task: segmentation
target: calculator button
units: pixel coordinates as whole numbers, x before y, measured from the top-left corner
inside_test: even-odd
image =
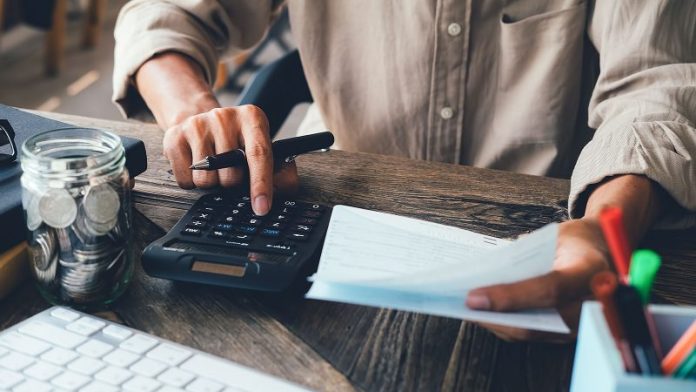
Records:
[[[295,201],[286,200],[281,203],[284,207],[288,207],[293,208],[297,206],[297,202]]]
[[[201,212],[202,213],[197,213],[193,218],[194,220],[209,221],[212,217],[212,213],[206,212],[205,213]]]
[[[223,217],[222,221],[226,223],[231,223],[235,221],[235,217],[233,216],[227,216]]]
[[[257,226],[261,224],[261,220],[257,218],[252,218],[245,221],[244,224],[248,225]]]
[[[307,233],[311,232],[312,228],[310,226],[304,225],[295,225],[291,227],[291,229],[292,231],[302,233]]]
[[[290,233],[286,238],[290,240],[297,241],[305,241],[309,238],[308,234],[302,233]]]
[[[264,246],[268,249],[273,249],[275,250],[286,251],[282,253],[286,253],[292,251],[295,247],[295,245],[287,242],[276,242],[278,243],[267,244]]]
[[[249,246],[249,242],[242,241],[228,240],[224,242],[228,245],[229,245],[237,247],[241,247],[245,248]]]
[[[313,226],[313,225],[317,224],[318,221],[316,219],[312,218],[298,218],[295,222],[296,224],[303,225]]]
[[[279,237],[280,234],[280,230],[268,228],[266,228],[261,231],[261,235],[265,237]]]
[[[319,211],[307,210],[302,213],[302,217],[313,218],[318,218],[321,216],[321,212]]]
[[[290,207],[284,207],[280,209],[279,213],[283,215],[290,215],[294,213],[294,208]]]
[[[234,229],[234,225],[227,223],[220,223],[215,226],[216,231],[217,230],[224,231],[230,231]]]
[[[325,207],[321,205],[317,204],[310,204],[303,207],[306,208],[304,209],[316,211],[320,211],[320,212],[325,210]]]
[[[220,239],[225,238],[227,234],[226,233],[225,231],[215,230],[209,234],[209,237],[214,238]]]
[[[218,210],[214,207],[208,206],[204,206],[197,211],[200,213],[213,213],[217,211]]]
[[[226,201],[224,196],[220,195],[207,195],[203,200],[205,204],[220,205],[225,204]]]
[[[251,200],[250,196],[242,196],[241,199],[242,201],[249,202]]]
[[[200,236],[201,232],[201,230],[197,228],[186,227],[185,229],[181,231],[181,234],[185,235],[194,236]]]
[[[186,226],[197,228],[195,227],[201,228],[205,226],[206,224],[206,222],[205,221],[197,220],[193,220]]]
[[[238,216],[243,214],[243,211],[235,208],[230,211],[229,210],[229,215],[232,216]]]
[[[236,208],[241,209],[247,209],[249,207],[249,203],[247,202],[238,202],[240,203],[236,203]]]
[[[249,226],[243,225],[242,226],[238,226],[237,229],[240,232],[247,234],[255,234],[257,230],[257,228],[253,226]]]
[[[278,215],[272,216],[271,219],[275,221],[282,222],[288,221],[289,219],[288,215],[284,214],[280,214]]]
[[[277,229],[279,230],[283,230],[287,225],[285,223],[279,222],[273,222],[267,226],[270,228]]]
[[[251,240],[251,236],[247,234],[232,234],[230,238],[234,240],[240,240],[242,241]]]

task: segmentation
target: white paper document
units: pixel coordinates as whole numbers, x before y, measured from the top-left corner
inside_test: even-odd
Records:
[[[536,330],[564,333],[570,332],[558,313],[551,308],[521,312],[494,312],[473,310],[464,306],[468,290],[488,285],[513,282],[541,275],[551,271],[555,252],[558,224],[551,224],[517,241],[499,239],[444,225],[383,213],[337,205],[333,210],[317,272],[309,279],[314,282],[306,296],[309,298],[403,310]]]

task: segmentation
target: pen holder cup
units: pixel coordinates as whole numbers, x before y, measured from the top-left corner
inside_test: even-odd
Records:
[[[667,376],[650,376],[627,373],[624,369],[620,354],[603,315],[601,304],[595,301],[588,301],[583,304],[570,390],[574,392],[610,392],[653,392],[658,391],[681,392],[696,392],[696,381],[677,379]],[[696,318],[696,307],[664,305],[650,305],[649,309],[654,319],[663,350],[666,354]]]

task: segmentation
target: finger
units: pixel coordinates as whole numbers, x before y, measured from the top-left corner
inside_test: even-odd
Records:
[[[210,111],[214,117],[215,123],[213,131],[215,147],[215,153],[219,154],[239,148],[239,139],[240,129],[235,117],[234,111],[228,108],[223,108]],[[217,170],[218,180],[223,187],[230,187],[241,184],[245,176],[244,168],[238,167],[236,168],[225,168]]]
[[[200,161],[209,155],[214,155],[214,143],[207,127],[207,122],[202,119],[196,118],[188,122],[184,132],[191,150],[191,155],[194,162]],[[208,188],[218,184],[217,171],[197,170],[192,170],[187,168],[192,174],[193,183],[200,188]]]
[[[273,183],[275,191],[286,194],[292,194],[297,192],[299,188],[299,180],[297,167],[294,161],[289,163],[283,163],[279,169],[274,174]]]
[[[252,201],[252,208],[257,215],[265,215],[270,210],[273,192],[273,161],[270,137],[268,131],[268,123],[265,116],[261,110],[254,106],[249,106],[244,108],[244,115],[241,126],[249,172],[250,184],[250,194]]]
[[[191,189],[195,187],[190,169],[191,161],[191,152],[190,147],[184,136],[176,129],[170,129],[165,135],[163,142],[163,149],[172,169],[173,174],[179,186],[183,189]]]

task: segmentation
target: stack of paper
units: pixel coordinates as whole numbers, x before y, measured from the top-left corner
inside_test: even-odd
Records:
[[[336,206],[333,210],[317,273],[310,278],[313,282],[308,298],[390,308],[516,327],[564,333],[569,331],[556,311],[549,309],[505,313],[471,310],[465,306],[466,294],[473,288],[502,283],[509,283],[545,274],[551,270],[555,253],[558,224],[551,224],[515,242],[495,238],[456,228],[399,216],[344,206]]]

